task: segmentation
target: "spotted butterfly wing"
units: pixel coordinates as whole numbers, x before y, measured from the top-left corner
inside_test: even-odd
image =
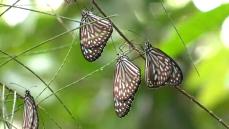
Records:
[[[29,91],[27,89],[26,92],[24,100],[24,116],[23,129],[38,129],[39,123],[39,121],[37,109],[35,102],[32,96],[31,96]]]
[[[175,86],[179,85],[182,81],[183,78],[181,69],[179,67],[175,61],[165,53],[159,49],[153,47],[147,42],[145,45],[146,64],[145,69],[145,74],[146,82],[149,87],[158,87],[166,85],[166,84]]]
[[[87,48],[82,45],[81,48],[82,51],[84,56],[87,60],[91,62],[96,60],[96,59],[100,57],[103,50],[104,46],[102,45],[98,47],[91,48]]]
[[[115,108],[116,114],[120,117],[124,117],[128,112],[131,106],[132,101],[134,100],[134,96],[137,91],[141,81],[140,70],[140,69],[131,62],[129,61],[127,56],[120,56],[117,62],[116,67],[115,73],[114,84],[113,88],[114,88],[113,94],[114,96]]]
[[[131,96],[129,99],[125,100],[121,101],[123,100],[117,100],[115,97],[114,100],[115,111],[118,116],[119,117],[121,117],[119,118],[126,116],[124,115],[128,114],[129,111],[132,104],[133,99],[134,101],[134,96]]]
[[[173,68],[173,72],[169,79],[165,82],[165,84],[170,85],[176,86],[180,84],[181,84],[182,80],[183,80],[183,76],[180,68],[176,63],[177,62],[172,62]]]
[[[95,15],[92,12],[88,11],[82,11],[82,17],[80,25],[81,25],[80,32],[80,41],[81,49],[83,53],[85,58],[89,61],[93,61],[100,57],[101,54],[103,49],[106,45],[106,43],[110,37],[113,31],[112,25],[109,20],[103,18]],[[92,51],[86,54],[88,55],[85,55],[85,51],[83,50],[90,50]],[[94,56],[95,55],[97,56]]]

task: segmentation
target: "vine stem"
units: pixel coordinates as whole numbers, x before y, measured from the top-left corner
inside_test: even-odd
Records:
[[[193,102],[199,106],[199,107],[205,111],[211,116],[215,119],[222,125],[227,129],[229,129],[229,126],[225,123],[223,119],[218,116],[212,111],[207,108],[203,105],[194,97],[188,93],[183,89],[179,88],[181,87],[175,86],[176,90],[183,94],[184,96],[188,98]],[[144,60],[145,60],[145,58],[141,53],[133,44],[120,30],[113,22],[109,19],[111,23],[115,29],[119,34],[129,45],[132,49],[139,53]],[[92,0],[93,5],[97,8],[100,13],[105,17],[107,16],[104,12],[99,6],[96,1],[97,0]]]
[[[223,125],[225,128],[229,129],[229,125],[227,125],[227,123],[222,119],[218,116],[212,111],[208,109],[198,101],[191,95],[185,91],[186,90],[179,88],[181,87],[176,86],[175,88],[184,95],[188,98],[193,102],[197,104],[198,106],[204,110],[210,115]]]

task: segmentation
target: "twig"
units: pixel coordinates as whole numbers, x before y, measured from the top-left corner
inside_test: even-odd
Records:
[[[11,115],[12,114],[11,116],[10,123],[13,124],[13,120],[15,108],[16,104],[17,97],[17,93],[18,92],[14,91],[14,97],[12,109]],[[12,129],[12,126],[9,128]]]
[[[21,0],[18,0],[15,2],[10,6],[3,12],[0,14],[0,17],[6,13],[6,12],[12,8],[12,6],[14,6]]]
[[[116,15],[112,15],[107,17],[106,17],[99,20],[93,21],[85,24],[79,27],[77,27],[73,29],[66,31],[57,35],[46,40],[39,43],[31,48],[27,49],[24,51],[14,56],[8,60],[7,60],[4,62],[0,64],[0,68],[1,67],[9,62],[13,60],[19,56],[20,56],[30,51],[43,45],[50,41],[51,41],[64,35],[71,32],[76,30],[82,27],[87,25],[92,24],[98,21],[109,18],[109,17],[113,17]]]
[[[2,95],[1,99],[2,103],[2,116],[3,120],[7,120],[5,118],[5,101],[4,103],[5,99],[5,85],[1,85],[3,86],[2,89]],[[6,128],[5,122],[3,123],[4,129]]]
[[[76,121],[76,120],[72,113],[71,112],[63,102],[54,92],[50,86],[38,75],[32,70],[28,67],[23,64],[23,63],[16,59],[12,56],[5,52],[1,50],[0,49],[1,54],[2,52],[3,54],[8,56],[19,64],[24,68],[31,72],[34,76],[38,78],[47,88],[48,86],[48,88],[54,95],[60,103],[65,109],[70,116],[71,116],[74,121]]]
[[[174,87],[185,96],[190,99],[201,108],[204,110],[215,119],[220,123],[226,128],[229,129],[229,126],[220,118],[214,113],[210,110],[209,110],[199,102],[192,96],[184,90],[179,87]],[[127,42],[133,49],[134,50],[138,52],[139,53],[138,49],[135,48],[135,47],[129,39],[128,41],[128,39],[114,24],[111,20],[110,21],[113,25],[113,26],[117,31],[122,38],[123,36],[123,39],[127,41]],[[100,12],[102,14],[105,16],[106,16],[106,15],[102,9],[100,8],[96,2],[96,0],[92,0],[92,2],[95,6]],[[143,59],[145,59],[144,57]]]
[[[212,111],[208,109],[198,101],[192,96],[184,90],[182,89],[178,86],[174,87],[180,92],[187,97],[193,102],[197,104],[198,106],[204,110],[210,115],[223,125],[225,128],[229,129],[229,125],[227,125],[227,123],[222,119],[218,116]]]
[[[87,74],[79,79],[75,81],[70,83],[63,87],[57,90],[55,93],[61,92],[61,91],[74,85],[74,84],[78,83],[83,80],[98,72],[102,71],[104,68],[112,64],[116,59],[117,58],[114,59],[110,62],[104,65],[98,69],[97,69],[93,71],[88,74]],[[38,103],[38,105],[53,95],[51,94],[49,95],[43,99]]]
[[[12,7],[25,10],[38,13],[42,14],[56,17],[56,14],[53,14],[49,13],[36,10],[32,9],[30,9],[26,8],[13,5],[3,4],[0,3],[0,5],[5,6]],[[63,19],[75,22],[79,23],[81,22],[67,17],[62,16],[58,16],[62,19]]]

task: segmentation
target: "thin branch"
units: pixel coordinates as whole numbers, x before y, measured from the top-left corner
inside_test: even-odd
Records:
[[[10,123],[6,120],[0,118],[0,120],[12,126],[13,128],[18,129],[18,128],[14,126],[14,125]]]
[[[184,90],[178,87],[174,87],[185,96],[190,99],[201,108],[204,110],[215,119],[220,123],[226,128],[229,129],[229,126],[220,118],[214,113],[210,110],[209,110],[199,102],[197,101],[199,100],[197,100]],[[133,46],[133,50],[134,50],[139,53],[138,49],[135,48],[135,47],[129,39],[125,36],[124,35],[114,24],[111,20],[110,20],[114,27],[117,31],[122,38],[123,36],[123,39],[127,41],[128,45],[129,43],[132,48]],[[99,6],[96,2],[96,0],[92,0],[92,2],[95,6],[100,12],[102,14],[105,16],[107,15],[104,12]],[[143,59],[145,59],[144,57]]]
[[[70,116],[71,116],[74,121],[76,121],[76,120],[72,113],[71,112],[63,102],[54,92],[50,86],[38,75],[32,70],[28,67],[18,60],[16,59],[12,56],[1,50],[0,51],[0,52],[8,56],[19,64],[24,68],[31,72],[34,76],[38,78],[47,88],[48,86],[48,88],[54,95],[60,103],[65,109]]]
[[[97,69],[93,71],[88,74],[87,74],[79,79],[73,82],[72,82],[61,88],[54,92],[57,93],[63,91],[63,90],[72,86],[75,84],[76,84],[87,78],[96,73],[104,70],[104,68],[105,68],[113,63],[116,59],[117,58],[114,59],[110,62],[104,65],[98,69]],[[37,103],[40,104],[41,103],[53,95],[51,94],[49,95],[43,99],[39,102]]]
[[[16,57],[18,57],[18,55],[16,56],[12,56],[5,52],[1,50],[0,51],[0,52],[9,57],[11,58],[7,61],[10,62],[8,61],[12,60],[16,61],[19,64],[24,68],[28,70],[29,71],[43,83],[54,95],[61,104],[65,109],[67,112],[72,118],[76,123],[76,120],[72,113],[71,112],[63,102],[55,93],[49,85],[38,75],[32,70],[23,64],[23,63],[16,59]],[[48,41],[49,41],[58,37],[59,36],[54,36],[56,37],[53,37],[39,44],[34,47],[32,47],[32,49],[36,48],[41,45],[42,45]],[[31,50],[31,49],[28,50],[27,48],[27,50],[19,54],[20,55],[25,53]],[[83,27],[81,26],[79,27],[78,27],[72,30],[66,32],[69,32],[70,32],[78,28]],[[94,21],[87,24],[92,24],[97,21]],[[99,19],[102,20],[108,18],[107,16],[106,18]],[[67,33],[65,32],[61,34],[61,37],[64,33],[65,34]],[[85,25],[87,25],[86,23]]]
[[[0,14],[0,17],[3,15],[13,7],[11,6],[15,6],[20,0],[18,0],[11,5],[3,12]]]
[[[51,48],[42,50],[40,50],[29,52],[21,56],[27,56],[40,54],[53,52],[63,49],[69,48],[71,45],[72,44],[66,44],[68,45],[63,45],[56,47]],[[4,55],[2,56],[0,56],[0,59],[8,59],[9,57]],[[75,43],[74,45],[76,45]]]
[[[4,121],[6,120],[5,117],[5,101],[4,103],[5,99],[5,85],[1,85],[3,86],[2,89],[2,95],[1,99],[2,103],[2,117]],[[7,128],[5,126],[5,122],[3,122],[4,129]]]
[[[63,129],[62,128],[59,124],[58,121],[57,123],[53,117],[51,117],[51,115],[47,112],[49,111],[46,111],[43,107],[39,106],[38,105],[39,109],[41,109],[49,118],[50,119],[51,119],[59,129]]]
[[[210,115],[223,125],[225,128],[229,129],[229,125],[227,125],[227,123],[222,119],[218,116],[212,111],[208,109],[198,101],[192,96],[184,90],[182,89],[178,86],[174,87],[181,93],[187,97],[193,102],[197,104],[198,106],[204,110]]]
[[[66,31],[57,35],[46,40],[39,43],[31,48],[27,49],[24,51],[14,56],[8,60],[7,60],[4,62],[0,64],[0,68],[1,67],[9,62],[13,60],[19,56],[20,56],[30,51],[43,45],[50,41],[51,41],[64,35],[71,32],[76,30],[84,26],[95,23],[95,22],[105,19],[116,16],[117,15],[110,15],[112,16],[105,17],[99,20],[93,21],[80,26],[81,27],[77,27],[73,29]]]
[[[65,56],[65,57],[62,64],[60,66],[51,79],[48,83],[48,85],[52,85],[51,84],[56,78],[59,73],[65,64],[70,53],[72,49],[74,44],[75,39],[75,37],[72,41],[71,45],[66,55]],[[47,88],[46,86],[36,98],[38,98]]]
[[[15,108],[16,104],[17,97],[17,93],[18,92],[14,91],[14,97],[12,109],[11,115],[12,113],[11,117],[10,122],[11,123],[13,124],[13,120]],[[11,125],[10,129],[13,127]]]
[[[70,53],[74,45],[74,44],[76,37],[75,35],[74,37],[74,33],[71,33],[73,38],[72,42],[66,55],[63,61],[63,62],[58,69],[51,79],[48,83],[48,85],[52,85],[51,84],[56,78],[59,73],[65,64]],[[54,12],[54,10],[52,11],[56,14],[57,18],[57,19],[62,26],[67,30],[68,30],[64,23],[63,23],[62,19],[59,18],[59,15]],[[36,98],[38,98],[47,88],[46,86]]]
[[[43,12],[38,10],[30,9],[26,8],[13,5],[4,4],[0,3],[0,5],[4,6],[17,8],[20,9],[29,11],[38,13],[42,14],[56,17],[56,14],[46,13],[48,12]],[[74,22],[80,23],[81,22],[76,20],[63,16],[61,16],[59,15],[60,18],[63,19]]]

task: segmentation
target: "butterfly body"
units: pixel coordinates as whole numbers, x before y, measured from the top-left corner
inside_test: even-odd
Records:
[[[180,68],[176,62],[164,52],[157,48],[152,47],[151,44],[147,43],[146,42],[145,47],[146,62],[145,65],[145,74],[146,82],[149,87],[156,88],[162,86],[169,85],[173,86],[177,86],[182,83],[183,77],[182,72]]]
[[[134,96],[137,91],[141,81],[140,69],[135,65],[131,62],[129,61],[127,56],[120,56],[117,62],[115,71],[114,88],[113,94],[114,98],[114,102],[115,110],[116,114],[120,117],[124,117],[129,111],[133,100],[134,100]]]
[[[80,40],[81,50],[85,58],[86,59],[91,62],[96,60],[96,59],[100,57],[103,50],[113,31],[112,25],[109,20],[103,18],[95,15],[92,12],[83,10],[82,13],[82,17],[80,25],[81,26],[80,31]]]

